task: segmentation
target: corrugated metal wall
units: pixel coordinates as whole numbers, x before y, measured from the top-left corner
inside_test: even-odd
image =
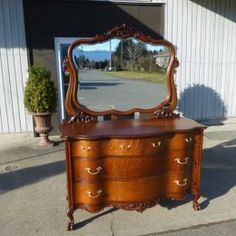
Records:
[[[0,3],[0,133],[19,132],[26,132],[32,130],[32,118],[26,113],[23,102],[23,95],[24,85],[27,78],[27,56],[24,25],[22,0],[1,0]]]
[[[211,0],[207,1],[201,0],[165,0],[165,38],[172,42],[177,48],[177,55],[180,62],[180,66],[177,71],[176,81],[179,99],[179,105],[178,109],[186,116],[196,119],[202,119],[232,117],[236,117],[236,79],[234,79],[236,71],[236,45],[235,41],[236,35],[236,1],[232,0]],[[0,3],[0,133],[15,132],[23,132],[32,130],[32,123],[31,116],[27,115],[23,103],[23,90],[25,82],[27,78],[27,58],[22,1],[20,0],[1,0]]]
[[[211,0],[207,1],[201,0],[166,0],[165,15],[165,38],[172,42],[177,48],[177,55],[180,62],[180,66],[177,70],[176,80],[179,99],[179,109],[185,116],[197,119],[232,117],[236,116],[236,45],[235,41],[236,37],[236,1],[232,0]]]

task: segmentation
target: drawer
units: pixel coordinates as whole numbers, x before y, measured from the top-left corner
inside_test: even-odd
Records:
[[[138,179],[134,181],[103,181],[95,183],[73,183],[74,202],[77,204],[96,204],[102,202],[128,202],[143,201],[161,198],[167,198],[182,199],[186,196],[186,191],[189,187],[191,182],[190,175],[189,173],[179,172],[170,172],[154,177],[148,178]]]
[[[127,155],[125,156],[138,155],[142,155],[144,150],[143,139],[106,139],[102,140],[92,140],[94,141],[88,140],[72,141],[71,144],[71,152],[72,156],[75,156],[85,158],[93,158],[97,157],[113,155],[113,156],[117,155],[120,156]]]
[[[104,150],[106,147],[107,140],[99,140],[101,141],[95,140],[80,140],[78,141],[71,141],[70,145],[71,153],[72,156],[75,156],[89,158],[93,158],[97,157],[105,155],[104,154]]]
[[[167,156],[163,154],[158,155],[150,157],[143,156],[139,157],[135,156],[126,158],[122,157],[114,157],[104,158],[96,160],[86,159],[74,158],[73,165],[73,169],[74,181],[79,181],[83,180],[90,181],[95,181],[99,179],[131,179],[147,177],[154,176],[165,172],[174,170],[181,171],[187,171],[191,168],[192,164],[192,152],[187,152],[177,151],[175,152],[170,152]]]
[[[194,145],[194,144],[196,141],[196,134],[194,133],[178,133],[180,134],[175,134],[172,138],[168,140],[167,145],[169,150],[182,150],[193,149]]]
[[[126,156],[143,155],[144,150],[145,148],[144,143],[145,139],[141,139],[137,138],[138,139],[112,139],[108,142],[107,143],[106,148],[104,151],[104,155],[121,156]]]
[[[194,133],[181,133],[174,135],[164,135],[151,138],[116,139],[116,138],[111,139],[95,140],[87,140],[71,141],[71,152],[72,156],[82,157],[89,158],[93,158],[105,156],[123,156],[146,155],[153,155],[158,153],[171,151],[174,150],[183,150],[193,149],[193,145],[195,141]]]
[[[146,155],[151,155],[156,153],[171,150],[169,151],[178,150],[184,150],[193,149],[193,147],[195,140],[195,135],[192,133],[179,133],[181,134],[177,134],[170,136],[169,135],[151,138],[148,138],[144,140],[144,144],[145,148],[144,153]]]

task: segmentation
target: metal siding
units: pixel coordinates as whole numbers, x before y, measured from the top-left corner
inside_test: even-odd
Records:
[[[178,109],[186,116],[196,119],[205,119],[231,117],[236,117],[236,93],[234,92],[236,88],[236,80],[234,79],[236,63],[236,45],[233,40],[236,36],[236,26],[234,12],[236,9],[236,3],[232,0],[212,0],[208,1],[198,0],[166,0],[165,19],[165,38],[173,43],[177,48],[177,56],[180,62],[180,66],[177,70],[176,79],[178,97],[179,97],[179,105]]]
[[[212,0],[208,1],[198,0],[166,0],[165,9],[165,38],[172,42],[177,48],[177,55],[180,62],[180,66],[177,71],[176,80],[178,97],[180,98],[179,109],[186,116],[196,119],[202,119],[232,117],[236,117],[236,80],[234,79],[236,71],[236,44],[233,42],[236,37],[236,26],[234,12],[236,9],[236,2],[232,0]],[[27,115],[23,103],[23,90],[27,75],[27,58],[22,1],[14,0],[2,0],[0,3],[0,133],[9,132],[23,132],[32,130],[32,121],[31,116]]]
[[[16,0],[4,0],[0,2],[0,133],[19,132],[26,132],[32,130],[32,121],[31,116],[27,115],[24,107],[23,98],[24,85],[27,77],[27,57],[24,24],[22,1]]]

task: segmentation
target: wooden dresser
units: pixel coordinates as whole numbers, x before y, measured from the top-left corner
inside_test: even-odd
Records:
[[[91,212],[98,212],[107,206],[111,206],[124,209],[142,211],[157,204],[162,199],[172,199],[179,200],[184,199],[188,192],[193,193],[193,207],[199,210],[199,205],[197,201],[200,195],[200,174],[203,130],[205,127],[187,118],[177,118],[179,119],[149,120],[116,120],[100,122],[93,122],[89,124],[81,124],[76,122],[69,124],[62,124],[59,128],[65,141],[66,149],[66,165],[68,185],[68,194],[69,208],[68,215],[71,219],[70,230],[73,226],[73,210],[80,208],[85,209]]]
[[[108,206],[141,212],[147,208],[155,206],[161,199],[171,199],[180,200],[185,198],[188,192],[193,194],[193,209],[199,210],[201,163],[203,135],[203,131],[206,127],[190,119],[182,117],[175,111],[177,100],[174,78],[174,73],[178,63],[173,45],[169,41],[153,39],[124,25],[120,27],[116,27],[107,33],[98,35],[93,38],[76,40],[70,47],[68,51],[68,57],[64,61],[64,69],[69,76],[69,86],[66,97],[66,110],[69,117],[58,127],[62,137],[65,141],[65,146],[68,199],[68,207],[67,216],[69,217],[68,230],[73,229],[74,223],[73,212],[77,209],[82,209],[92,212],[97,212]],[[156,106],[147,109],[144,103],[144,108],[131,107],[126,110],[115,109],[102,111],[89,108],[96,103],[96,96],[102,98],[101,94],[105,89],[94,91],[95,97],[92,104],[82,104],[78,99],[78,94],[85,96],[83,84],[79,83],[78,70],[80,63],[76,66],[73,57],[73,50],[80,45],[84,45],[84,54],[86,55],[85,47],[106,42],[113,37],[122,39],[123,47],[126,39],[130,40],[128,45],[134,45],[140,42],[152,45],[148,48],[158,47],[154,52],[145,51],[145,57],[151,57],[159,51],[159,45],[163,45],[168,49],[164,49],[154,58],[161,57],[154,63],[159,63],[159,74],[165,71],[166,93],[161,101],[157,102]],[[103,72],[90,68],[83,72],[82,76],[92,75],[85,84],[88,91],[92,85],[94,90],[107,86],[111,95],[108,99],[110,103],[116,95],[117,89],[110,91],[112,86],[128,84],[125,80],[114,83],[113,77],[106,74],[100,85],[98,80]],[[105,121],[99,121],[99,117],[109,115],[118,118]],[[136,113],[148,115],[145,119],[133,119]],[[166,56],[166,51],[170,51],[168,60],[163,60],[163,55]],[[121,95],[117,100],[116,106],[121,102],[123,95],[121,90]],[[133,116],[133,118],[125,119],[118,119],[123,116]],[[160,67],[168,61],[167,68]],[[122,63],[129,64],[124,57]],[[130,105],[126,98],[123,103]],[[106,84],[108,75],[111,81]],[[86,102],[86,97],[81,100]],[[117,62],[119,57],[115,56]],[[138,100],[136,96],[134,103]],[[137,92],[139,84],[137,84]]]

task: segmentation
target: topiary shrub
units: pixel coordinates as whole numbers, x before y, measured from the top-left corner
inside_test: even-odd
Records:
[[[38,63],[37,64],[30,66],[28,71],[29,73],[29,77],[25,87],[24,96],[24,104],[26,108],[29,112],[37,113],[54,112],[56,108],[57,102],[57,92],[55,87],[53,81],[50,80],[51,74],[49,70],[48,70],[43,66]]]

